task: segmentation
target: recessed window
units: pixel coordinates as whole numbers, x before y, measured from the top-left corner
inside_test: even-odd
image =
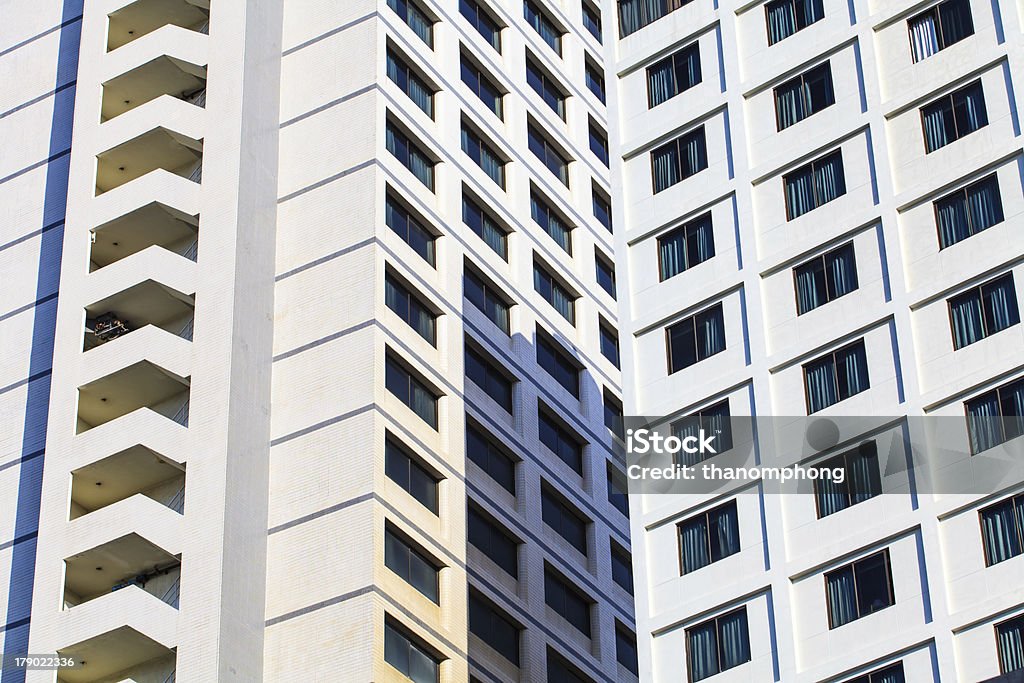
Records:
[[[575,302],[577,297],[573,294],[543,267],[535,261],[534,268],[534,281],[535,289],[557,312],[574,325],[575,321]]]
[[[1024,434],[1024,380],[1016,380],[985,393],[965,403],[968,429],[970,437],[971,452],[975,454],[994,447]]]
[[[411,371],[398,361],[395,357],[388,353],[386,360],[385,385],[387,389],[429,425],[436,430],[438,426],[438,405],[439,396]]]
[[[678,525],[682,574],[690,573],[739,552],[740,548],[737,508],[735,500],[688,519]]]
[[[530,195],[531,217],[565,252],[571,255],[572,251],[572,241],[571,236],[572,228],[569,224],[536,190],[532,190]]]
[[[607,167],[609,164],[609,145],[607,135],[591,118],[589,125],[589,144],[591,152]]]
[[[565,104],[566,96],[563,89],[552,76],[547,73],[528,53],[526,60],[526,75],[527,83],[560,118],[565,119]]]
[[[751,660],[746,606],[739,609],[701,623],[686,630],[687,660],[690,681],[695,682],[712,676],[750,661]]]
[[[520,638],[520,628],[510,618],[495,607],[474,590],[470,590],[468,606],[468,619],[469,631],[513,664],[519,667],[520,661],[519,644]]]
[[[621,439],[624,439],[625,434],[624,427],[624,416],[622,402],[612,394],[611,394],[607,388],[603,390],[604,426]]]
[[[592,601],[580,593],[571,585],[559,576],[553,573],[552,569],[545,566],[545,603],[574,627],[589,638],[591,634],[591,622],[590,609]]]
[[[692,0],[618,0],[619,28],[621,39],[633,33],[689,3]]]
[[[695,364],[725,350],[726,345],[723,308],[721,302],[666,328],[669,374],[673,373]]]
[[[652,64],[646,71],[649,108],[653,108],[702,82],[702,77],[699,44],[695,42]]]
[[[916,15],[908,20],[908,30],[912,59],[916,63],[974,34],[974,25],[968,0],[947,0]]]
[[[538,34],[545,43],[558,54],[561,55],[562,32],[547,15],[534,0],[524,0],[524,16],[527,22]]]
[[[427,557],[425,553],[413,546],[411,542],[398,533],[390,524],[385,524],[385,565],[435,604],[439,604],[438,583],[439,568],[435,562]]]
[[[587,556],[587,531],[588,521],[570,505],[564,501],[553,492],[545,487],[542,490],[542,520],[555,532],[583,554]]]
[[[830,63],[826,62],[807,71],[775,88],[774,94],[777,124],[777,129],[781,131],[832,105],[835,101]]]
[[[858,289],[858,282],[854,246],[852,242],[832,250],[793,268],[796,296],[797,314],[801,315]]]
[[[653,188],[654,193],[658,193],[707,168],[708,164],[704,126],[703,125],[655,149],[651,153]]]
[[[582,4],[582,17],[584,27],[596,38],[599,43],[602,42],[602,22],[600,10],[585,0]]]
[[[439,675],[441,659],[432,653],[431,649],[421,641],[389,618],[386,617],[384,627],[384,657],[387,662],[405,676],[417,683],[440,683]]]
[[[608,461],[606,467],[607,498],[609,502],[616,509],[628,519],[629,517],[629,511],[627,487],[625,475]]]
[[[421,182],[430,190],[434,191],[434,163],[424,150],[391,122],[389,120],[386,127],[386,149]]]
[[[425,507],[436,515],[438,511],[438,486],[440,479],[434,475],[403,447],[397,444],[390,437],[385,440],[385,475],[397,484]]]
[[[634,582],[631,561],[631,557],[628,551],[621,547],[613,541],[610,541],[610,552],[613,581],[625,590],[632,596],[634,592]]]
[[[387,75],[414,103],[419,108],[430,117],[433,118],[433,89],[409,67],[405,60],[389,47],[387,53]]]
[[[826,593],[828,606],[829,629],[833,629],[891,606],[895,604],[891,574],[890,560],[888,550],[884,550],[825,574]]]
[[[599,328],[600,348],[602,355],[606,357],[616,368],[620,367],[620,358],[619,339],[617,330],[601,317],[599,317]]]
[[[485,105],[491,111],[500,119],[503,119],[503,93],[490,76],[489,76],[463,53],[461,57],[461,77],[463,82]]]
[[[499,567],[513,578],[518,578],[518,543],[506,531],[472,505],[468,509],[468,542],[478,549]]]
[[[569,160],[531,123],[528,127],[528,148],[567,188],[569,185]]]
[[[768,40],[768,44],[772,45],[815,23],[824,17],[823,0],[773,0],[765,5]]]
[[[436,345],[436,314],[427,307],[419,297],[390,273],[386,273],[385,280],[385,304],[422,337],[432,345]]]
[[[583,472],[583,446],[580,440],[566,428],[559,424],[544,411],[538,408],[538,428],[540,441],[544,445],[561,460],[582,476]]]
[[[537,363],[544,370],[561,386],[573,396],[579,399],[580,367],[575,359],[547,334],[538,328],[536,337],[537,347]]]
[[[638,675],[638,663],[636,639],[634,634],[625,626],[616,620],[616,659],[619,664],[635,675]]]
[[[960,349],[1010,327],[1019,324],[1020,318],[1012,271],[1011,272],[977,286],[948,300],[954,349]]]
[[[464,187],[463,191],[462,216],[463,222],[490,248],[504,260],[508,260],[507,238],[508,232],[493,216],[490,212],[484,209],[476,200],[469,196]]]
[[[613,298],[616,298],[616,285],[615,270],[613,265],[610,260],[595,249],[596,282]]]
[[[986,566],[991,566],[1022,554],[1024,550],[1024,495],[1018,495],[980,510],[981,527]]]
[[[485,140],[475,131],[469,127],[463,122],[461,133],[461,143],[463,152],[477,165],[501,188],[505,189],[505,163],[491,143]]]
[[[870,440],[852,450],[833,457],[821,463],[818,467],[824,469],[841,470],[844,474],[842,484],[832,479],[820,478],[813,481],[818,519],[825,517],[877,496],[882,492],[876,442]]]
[[[845,683],[905,683],[904,671],[902,662],[897,662],[892,664],[855,678],[843,682]]]
[[[934,202],[940,249],[945,249],[1004,220],[1004,216],[997,175],[993,174],[955,191]]]
[[[516,489],[515,475],[516,471],[516,460],[509,456],[506,451],[481,429],[469,424],[466,430],[466,450],[469,460],[475,463],[495,481],[511,494],[515,495]]]
[[[846,194],[845,177],[841,150],[837,150],[783,176],[787,217],[787,221],[794,219]]]
[[[490,45],[500,53],[501,49],[501,25],[475,0],[459,0],[459,11]]]
[[[682,440],[692,436],[700,440],[700,432],[715,436],[714,445],[716,453],[723,453],[733,448],[732,429],[729,404],[728,398],[695,412],[678,421],[671,424],[672,434]],[[698,449],[694,454],[681,450],[674,454],[674,461],[678,464],[685,466],[693,466],[717,454]]]
[[[930,153],[988,125],[987,113],[981,79],[941,97],[936,101],[922,108],[921,113],[926,153]]]
[[[1017,617],[999,624],[995,627],[997,638],[1001,673],[1007,673],[1024,670],[1024,617]]]
[[[581,673],[577,668],[561,657],[549,647],[547,650],[547,666],[546,683],[593,683],[592,679]]]
[[[465,351],[465,366],[466,378],[478,386],[510,415],[513,410],[513,381],[509,379],[493,360],[467,345]]]
[[[387,0],[388,5],[413,31],[428,46],[433,47],[433,22],[415,0]]]
[[[612,230],[612,218],[610,200],[607,195],[594,184],[592,190],[592,199],[593,213],[600,223],[611,232]]]
[[[659,268],[660,280],[664,281],[692,267],[710,259],[715,255],[714,234],[711,213],[709,212],[688,222],[658,238]]]
[[[869,376],[864,342],[863,339],[832,352],[803,366],[808,415],[815,413],[870,388]]]
[[[495,286],[468,268],[466,268],[464,274],[464,295],[467,300],[508,336],[510,332],[510,306],[505,298]]]
[[[435,266],[435,246],[436,236],[425,228],[420,220],[410,211],[393,198],[389,193],[386,199],[385,214],[385,221],[387,226],[400,237],[418,254],[432,266]]]
[[[604,103],[606,97],[605,80],[602,69],[592,63],[588,58],[585,62],[585,79],[587,88],[597,97],[600,102]]]

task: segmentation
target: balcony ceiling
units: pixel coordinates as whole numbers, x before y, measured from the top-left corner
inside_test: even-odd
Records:
[[[132,533],[66,559],[66,587],[83,598],[88,599],[110,591],[112,586],[132,577],[177,564],[177,558],[139,535]]]
[[[182,97],[204,87],[206,80],[206,69],[172,57],[163,55],[103,83],[102,114],[103,120],[108,120],[163,95]]]
[[[142,407],[153,406],[188,390],[188,380],[177,376],[147,361],[143,361],[79,387],[79,417],[92,427],[102,424]]]
[[[182,467],[163,458],[145,446],[137,445],[72,472],[72,500],[91,512],[183,475]]]
[[[130,627],[124,626],[62,649],[59,653],[62,657],[74,657],[76,661],[84,661],[86,665],[75,669],[61,669],[58,679],[64,683],[89,683],[102,680],[151,660],[162,657],[170,657],[174,652]]]
[[[184,27],[195,26],[205,21],[209,12],[201,8],[209,8],[209,2],[203,1],[190,2],[186,0],[139,0],[109,14],[108,50],[112,50],[168,24]]]
[[[153,202],[97,227],[94,232],[95,236],[91,254],[92,261],[100,268],[155,244],[168,245],[185,240],[196,235],[198,222],[196,218],[160,203]]]
[[[174,172],[192,164],[201,158],[202,150],[201,142],[163,128],[156,128],[97,155],[97,187],[102,192],[115,188],[159,168]]]
[[[148,324],[160,326],[194,312],[194,297],[182,293],[151,280],[147,280],[86,307],[89,318],[114,311],[121,320],[127,320],[133,330]]]

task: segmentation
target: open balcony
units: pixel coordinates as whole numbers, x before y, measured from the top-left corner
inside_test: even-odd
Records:
[[[153,171],[161,169],[197,183],[201,182],[202,172],[202,142],[160,126],[97,155],[96,194],[100,195]]]
[[[143,445],[137,445],[73,471],[69,518],[73,520],[137,495],[143,495],[179,513],[184,512],[185,484],[185,466],[162,456]]]
[[[198,243],[198,217],[189,215],[158,202],[153,202],[94,228],[91,252],[90,270],[94,271],[152,246],[159,246],[193,261],[197,259]]]
[[[131,601],[159,609],[159,605],[150,601],[154,598],[177,609],[179,593],[181,564],[178,558],[139,535],[131,533],[65,559],[65,580],[64,601],[65,609],[71,609],[127,589],[137,589],[146,594],[135,598],[131,597],[133,591],[117,596],[118,602]]]
[[[208,33],[209,17],[209,0],[138,0],[108,14],[108,38],[107,51],[114,50],[166,25],[174,25],[202,33]]]
[[[192,340],[195,303],[193,296],[184,294],[152,280],[147,280],[86,307],[86,319],[83,346],[84,350],[91,349],[150,325],[187,340]]]
[[[61,657],[70,657],[83,664],[79,667],[59,670],[57,678],[58,683],[132,683],[136,682],[157,683],[175,683],[176,654],[174,650],[128,626],[123,626],[58,650]]]
[[[206,68],[166,55],[161,56],[117,76],[103,83],[101,122],[105,122],[161,96],[170,96],[201,107],[205,107],[206,89]]]
[[[148,361],[140,361],[132,365],[90,382],[79,387],[77,433],[81,433],[141,409],[148,409],[184,426],[188,425],[189,405],[189,379],[179,376]]]

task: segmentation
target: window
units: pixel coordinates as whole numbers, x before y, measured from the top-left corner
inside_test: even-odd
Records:
[[[431,653],[427,646],[386,617],[384,627],[384,655],[387,662],[401,673],[416,683],[439,683],[440,679],[439,675],[440,659]]]
[[[632,596],[634,592],[634,583],[631,562],[631,558],[629,552],[619,546],[614,541],[610,541],[611,554],[610,555],[611,559],[612,577],[614,582],[625,590]]]
[[[511,457],[482,430],[469,423],[466,430],[466,450],[468,458],[477,465],[508,492],[515,495],[516,489],[515,475],[516,471],[516,461]]]
[[[651,153],[653,184],[654,194],[658,193],[707,168],[708,163],[704,128],[703,125],[655,149]]]
[[[466,267],[464,274],[464,295],[474,307],[483,312],[485,316],[507,335],[510,331],[510,306],[494,286]]]
[[[627,486],[624,474],[609,462],[606,465],[607,489],[607,497],[612,506],[629,519],[629,512]]]
[[[469,596],[468,615],[469,631],[475,635],[509,661],[519,667],[520,661],[519,645],[520,633],[520,628],[496,608],[486,601],[474,590],[470,590]]]
[[[994,447],[1024,434],[1024,380],[1016,380],[985,393],[965,403],[968,428],[972,453],[977,453]]]
[[[815,23],[824,17],[823,0],[773,0],[765,5],[768,44],[772,45]]]
[[[568,159],[553,146],[539,131],[534,125],[530,124],[528,128],[528,146],[531,152],[567,187],[569,186]]]
[[[1024,493],[985,508],[980,511],[981,528],[985,555],[986,566],[990,566],[1017,556],[1024,552]]]
[[[649,108],[653,108],[692,87],[702,82],[702,78],[699,45],[695,42],[656,62],[646,69]]]
[[[423,382],[396,360],[389,352],[386,358],[385,387],[436,431],[438,427],[438,403],[439,397]]]
[[[783,176],[787,217],[788,221],[796,218],[844,195],[846,191],[844,171],[841,150],[837,150]]]
[[[808,415],[815,413],[870,388],[865,346],[863,339],[826,355],[803,366]]]
[[[750,648],[747,616],[745,606],[739,609],[704,622],[686,630],[686,645],[690,682],[699,681],[750,661]]]
[[[387,76],[425,113],[433,119],[433,91],[406,63],[393,49],[387,48]]]
[[[596,281],[606,292],[614,298],[616,297],[616,280],[614,267],[609,259],[608,259],[595,249]]]
[[[549,236],[568,254],[572,254],[571,226],[536,191],[531,191],[530,199],[531,205],[531,216],[535,223],[542,227]]]
[[[891,606],[895,604],[895,598],[893,594],[889,550],[884,550],[825,574],[826,593],[828,606],[829,629],[834,629],[850,622]]]
[[[844,682],[845,683],[905,683],[904,671],[902,662],[896,662],[895,664],[889,665],[871,672]]]
[[[504,571],[514,578],[518,578],[518,543],[510,537],[508,533],[496,523],[492,521],[475,507],[471,505],[468,509],[468,541],[494,562]]]
[[[565,581],[554,574],[549,567],[545,567],[545,603],[577,629],[589,638],[591,634],[590,600],[584,597]]]
[[[602,42],[602,23],[600,10],[587,2],[582,2],[582,17],[584,27],[596,38],[599,43]]]
[[[562,347],[549,336],[538,328],[536,336],[537,344],[537,364],[550,375],[575,398],[579,398],[579,383],[580,369],[576,361],[562,349]]]
[[[540,8],[534,0],[524,0],[524,16],[528,24],[539,34],[543,41],[551,47],[557,54],[561,55],[561,46],[562,32]]]
[[[775,88],[774,94],[777,124],[777,129],[781,131],[830,106],[835,102],[830,64],[828,61],[813,68]]]
[[[435,604],[439,604],[438,583],[439,567],[419,550],[413,547],[411,543],[396,533],[390,524],[385,524],[385,565]]]
[[[950,194],[934,202],[940,249],[945,249],[996,224],[1001,223],[1004,219],[998,180],[995,173]]]
[[[501,49],[501,33],[502,27],[492,17],[476,0],[459,0],[459,6],[460,12],[490,45],[500,53]]]
[[[428,46],[433,47],[433,22],[414,0],[387,0],[388,5],[413,31]]]
[[[858,281],[854,245],[850,242],[799,265],[793,269],[797,308],[797,314],[801,315],[858,289]]]
[[[585,79],[587,88],[597,97],[600,102],[604,103],[606,97],[605,80],[601,69],[593,64],[588,58],[585,62]]]
[[[728,503],[684,521],[678,527],[680,547],[681,573],[686,574],[740,552],[740,547],[737,508],[735,500]]]
[[[671,425],[672,435],[682,439],[692,436],[699,437],[701,429],[707,434],[715,435],[715,450],[719,453],[723,453],[733,448],[732,429],[730,414],[729,401],[726,399],[685,417]],[[673,455],[676,463],[685,466],[693,466],[711,457],[716,454],[699,450],[693,453],[681,451]]]
[[[943,97],[921,109],[926,154],[931,153],[987,125],[988,120],[982,85],[980,79]]]
[[[386,273],[385,280],[385,304],[415,330],[418,334],[432,345],[436,345],[436,316],[421,300],[402,284],[390,273]]]
[[[954,348],[959,349],[1020,323],[1020,319],[1012,272],[977,286],[948,300]]]
[[[616,620],[616,661],[636,676],[638,673],[638,662],[636,640],[635,635],[626,627]]]
[[[476,132],[472,130],[463,121],[461,135],[461,141],[462,149],[469,157],[477,165],[501,188],[505,189],[505,173],[504,162],[490,143],[482,139]]]
[[[714,234],[711,213],[709,212],[688,222],[658,238],[659,268],[660,280],[664,281],[715,256]]]
[[[560,314],[571,323],[575,325],[575,301],[577,297],[570,293],[568,289],[559,282],[545,269],[538,263],[534,263],[534,280],[535,290]]]
[[[528,53],[526,61],[526,75],[527,83],[560,118],[565,119],[565,104],[566,96],[563,90],[557,83],[554,78],[548,75],[535,61]]]
[[[463,54],[461,58],[461,77],[463,82],[499,119],[503,119],[503,93],[490,77]]]
[[[609,145],[606,133],[591,119],[589,125],[589,143],[590,149],[595,155],[605,166],[609,166]]]
[[[614,396],[606,388],[603,392],[604,423],[606,428],[621,439],[625,439],[623,407],[621,401]]]
[[[587,556],[587,530],[588,522],[568,504],[564,502],[545,486],[542,490],[542,520],[555,532],[583,554]]]
[[[814,481],[817,515],[820,519],[877,496],[882,492],[876,442],[870,441],[860,444],[857,448],[828,459],[820,464],[821,468],[833,469],[841,468],[845,474],[843,483],[838,483],[830,479],[821,478]]]
[[[568,662],[562,658],[549,647],[547,650],[547,668],[546,683],[593,683],[591,679],[583,674]]]
[[[594,184],[592,188],[592,197],[593,213],[600,223],[611,232],[612,230],[612,222],[610,200],[607,195]]]
[[[389,193],[386,199],[385,214],[385,221],[387,226],[398,235],[418,254],[432,266],[435,266],[435,246],[436,236],[426,229],[418,219],[413,214],[392,198]]]
[[[916,63],[974,34],[973,21],[968,0],[947,0],[916,15],[908,20],[908,30],[912,59]]]
[[[479,352],[467,345],[465,351],[466,377],[480,388],[511,415],[513,409],[513,382],[497,366],[494,362]]]
[[[504,260],[508,261],[507,246],[507,232],[489,212],[481,207],[477,201],[470,197],[464,187],[462,205],[462,221],[495,252]]]
[[[436,515],[438,511],[438,486],[440,479],[431,473],[410,454],[390,438],[385,440],[385,475],[392,480],[413,497]]]
[[[412,141],[392,123],[388,121],[386,128],[386,149],[421,182],[430,190],[434,191],[434,163],[422,148]]]
[[[599,328],[600,346],[601,352],[616,368],[620,367],[620,357],[618,332],[606,321],[601,317],[599,317]]]
[[[995,628],[997,636],[1001,673],[1008,673],[1024,669],[1024,617],[1017,617],[997,625]]]
[[[725,350],[726,346],[723,309],[720,303],[666,328],[668,351],[669,375]]]
[[[583,472],[583,447],[578,438],[556,422],[543,411],[538,408],[538,425],[540,441],[561,460],[582,476]]]
[[[685,5],[692,0],[618,0],[618,8],[620,37],[624,38]]]

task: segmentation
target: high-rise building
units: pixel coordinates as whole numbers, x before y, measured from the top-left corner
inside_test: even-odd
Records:
[[[78,663],[59,671],[5,667],[0,681],[121,681],[618,681],[635,679],[631,559],[623,479],[621,388],[602,39],[612,23],[591,0],[287,0],[279,2],[216,0],[43,0],[4,4],[0,67],[3,74],[0,267],[6,287],[0,325],[7,348],[0,378],[0,652],[60,655]]]
[[[1020,129],[1024,15],[1013,1],[776,0],[761,2],[609,0],[604,7],[616,43],[609,50],[609,108],[626,413],[673,422],[685,417],[792,417],[891,416],[874,431],[848,435],[802,464],[843,467],[848,488],[816,487],[811,495],[767,495],[762,481],[740,483],[714,495],[645,494],[631,499],[641,679],[647,681],[978,681],[1023,668],[1024,597],[1020,484],[962,491],[926,489],[911,477],[901,492],[878,493],[887,476],[872,445],[928,419],[959,425],[949,443],[931,445],[979,455],[1020,434],[1024,402],[1019,292],[1024,250],[1018,222],[1023,208]],[[987,415],[1007,418],[1001,429],[979,428]]]

